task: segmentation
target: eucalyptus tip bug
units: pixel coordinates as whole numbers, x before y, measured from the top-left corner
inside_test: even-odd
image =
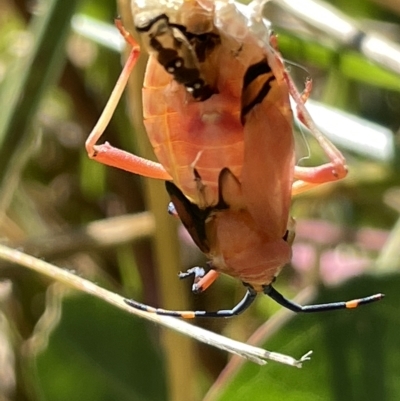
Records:
[[[251,305],[259,293],[267,295],[283,306],[295,312],[307,313],[338,309],[350,309],[383,299],[382,293],[350,301],[301,306],[283,297],[272,285],[283,266],[290,262],[296,222],[290,216],[291,197],[322,184],[344,178],[347,173],[346,162],[339,150],[318,130],[304,105],[311,91],[311,81],[307,82],[303,94],[299,93],[285,67],[269,27],[253,15],[245,16],[233,1],[189,0],[132,0],[136,28],[150,56],[143,85],[144,123],[159,162],[155,163],[114,147],[109,144],[96,145],[108,123],[139,56],[140,47],[118,20],[117,26],[131,48],[129,57],[102,116],[85,143],[90,157],[100,162],[148,177],[164,180],[173,205],[169,211],[179,217],[198,246],[210,260],[208,269],[194,268],[180,274],[180,278],[194,277],[193,292],[203,292],[222,273],[235,277],[246,286],[246,295],[233,309],[214,311],[172,311],[156,308],[131,300],[125,300],[131,306],[148,312],[185,318],[204,317],[229,317],[240,314]],[[310,131],[328,158],[328,163],[313,167],[295,166],[293,131],[293,113],[289,97],[294,100],[298,117]]]

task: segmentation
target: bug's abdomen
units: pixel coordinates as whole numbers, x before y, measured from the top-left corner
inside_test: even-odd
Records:
[[[148,134],[158,160],[172,176],[175,183],[187,197],[198,203],[198,187],[195,181],[194,167],[201,178],[202,184],[206,185],[209,189],[208,205],[214,205],[218,200],[218,178],[222,169],[228,167],[236,177],[240,177],[243,160],[243,126],[240,120],[240,97],[229,91],[214,95],[208,100],[201,102],[193,101],[182,86],[173,81],[168,75],[158,69],[156,64],[148,68],[152,75],[146,76],[143,92],[144,121]],[[157,74],[154,73],[155,69],[159,70]]]

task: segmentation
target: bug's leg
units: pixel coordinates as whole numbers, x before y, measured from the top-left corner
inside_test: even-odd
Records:
[[[279,49],[277,37],[277,35],[272,31],[270,34],[269,41],[271,46],[276,52],[279,56],[278,58],[281,64],[282,64],[282,68],[284,68],[284,65],[282,57],[280,54]],[[312,83],[311,79],[307,79],[305,83],[305,87],[303,92],[301,94],[301,99],[303,103],[303,105],[307,101],[310,95],[312,88]],[[285,76],[286,80],[289,78]]]
[[[167,210],[168,214],[169,214],[174,217],[177,218],[179,218],[179,215],[174,204],[172,203],[174,202],[169,202]]]
[[[330,140],[323,135],[318,129],[304,105],[304,100],[308,98],[309,93],[311,89],[311,81],[307,81],[305,92],[300,95],[288,73],[284,71],[284,76],[288,86],[290,94],[296,103],[298,116],[301,121],[310,131],[321,147],[328,158],[329,162],[317,167],[295,167],[295,178],[300,181],[294,183],[293,188],[293,195],[303,192],[311,188],[326,182],[335,181],[344,178],[347,174],[346,160],[341,153]]]
[[[312,89],[312,81],[311,79],[307,79],[305,83],[305,87],[302,93],[300,94],[303,105],[307,101],[311,93]]]
[[[166,310],[159,308],[155,308],[135,301],[130,299],[124,299],[125,303],[137,309],[151,313],[154,313],[158,315],[178,317],[188,319],[199,317],[215,317],[226,318],[235,316],[240,314],[247,310],[249,306],[253,303],[258,293],[252,288],[248,287],[245,295],[241,301],[233,308],[228,310],[220,310],[211,312],[205,311],[180,311]]]
[[[322,184],[340,179],[335,177],[334,176],[332,180],[332,163],[327,163],[322,165],[313,167],[305,167],[295,166],[294,177],[297,181],[292,184],[292,196],[294,196],[307,191]]]
[[[117,18],[116,25],[124,38],[131,47],[131,51],[124,67],[108,101],[98,121],[86,141],[86,149],[90,158],[94,159],[101,163],[128,171],[137,174],[153,178],[167,180],[171,178],[162,165],[137,156],[114,147],[107,143],[100,145],[95,145],[108,125],[125,88],[129,77],[138,59],[140,52],[140,48],[134,39],[125,29],[122,25],[121,21]]]
[[[180,272],[178,273],[178,277],[181,279],[185,279],[191,276],[194,276],[194,281],[196,282],[206,275],[206,272],[204,268],[202,267],[197,267],[199,266],[187,269],[185,272]]]
[[[270,34],[269,38],[269,42],[271,46],[275,51],[279,53],[279,50],[277,36],[274,31],[271,31]]]
[[[180,279],[184,279],[194,275],[194,282],[192,288],[192,292],[197,294],[203,292],[219,277],[219,273],[213,269],[210,270],[206,273],[205,269],[201,267],[194,267],[189,269],[185,272],[180,272],[178,275]]]
[[[358,299],[348,301],[336,302],[324,304],[307,305],[303,306],[296,303],[286,298],[276,290],[270,285],[266,285],[264,288],[264,293],[274,300],[279,304],[284,307],[294,312],[299,313],[305,313],[320,312],[341,309],[352,309],[362,305],[377,301],[383,298],[385,294],[376,294],[366,297]]]

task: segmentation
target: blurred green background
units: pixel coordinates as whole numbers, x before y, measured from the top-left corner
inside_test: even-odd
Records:
[[[400,124],[399,75],[371,62],[356,46],[349,46],[309,27],[298,27],[288,14],[268,9],[284,57],[300,89],[308,75],[314,79],[312,98],[388,128],[393,154],[384,157],[367,156],[360,141],[358,152],[343,148],[351,173],[343,182],[324,186],[293,201],[293,214],[299,225],[292,266],[285,267],[276,285],[288,298],[300,293],[303,302],[328,302],[346,300],[379,292],[387,294],[383,301],[357,310],[295,316],[262,296],[244,315],[228,320],[203,319],[194,323],[244,342],[255,332],[254,342],[267,349],[299,357],[312,348],[314,357],[300,369],[270,363],[262,367],[247,362],[242,364],[225,353],[127,314],[87,295],[79,294],[19,266],[0,263],[0,400],[161,400],[333,400],[337,401],[398,400],[400,396],[400,317],[399,235],[400,190],[397,131]],[[126,0],[68,0],[0,0],[0,230],[2,242],[56,264],[117,293],[165,308],[212,310],[231,307],[243,295],[243,285],[225,276],[203,295],[190,294],[191,283],[178,281],[177,272],[206,261],[179,226],[166,212],[168,201],[163,184],[99,165],[87,158],[83,143],[98,118],[121,70],[121,54],[82,34],[77,16],[92,17],[87,24],[89,30],[106,33],[118,13],[129,28]],[[127,95],[121,102],[104,138],[119,147],[147,157],[153,157],[140,125],[140,79],[146,61],[142,59]],[[373,29],[396,43],[400,38],[400,6],[395,1],[339,0],[330,2],[367,29]],[[310,143],[313,164],[321,162],[321,153]]]

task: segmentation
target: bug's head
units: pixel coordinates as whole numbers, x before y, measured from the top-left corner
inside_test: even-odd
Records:
[[[194,100],[201,101],[206,100],[216,93],[215,82],[215,75],[207,65],[211,53],[220,42],[219,35],[215,32],[214,23],[214,11],[213,2],[209,0],[172,0],[168,1],[150,0],[133,0],[131,4],[136,28],[142,39],[144,45],[149,53],[153,55],[169,74],[190,93]]]

